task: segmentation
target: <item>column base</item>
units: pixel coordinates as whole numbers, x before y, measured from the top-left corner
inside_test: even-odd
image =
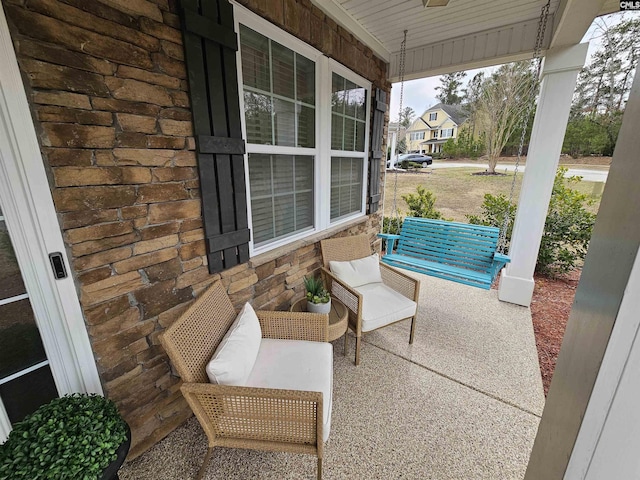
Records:
[[[532,278],[528,279],[510,276],[506,274],[506,269],[503,269],[501,273],[498,295],[499,300],[527,307],[529,307],[532,299],[535,283]]]

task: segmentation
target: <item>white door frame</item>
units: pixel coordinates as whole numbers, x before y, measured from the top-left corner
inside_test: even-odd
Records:
[[[58,391],[61,395],[76,392],[103,393],[89,339],[61,233],[25,92],[4,12],[0,5],[0,113],[0,201],[16,255]],[[49,252],[62,252],[68,274],[65,279],[54,280],[48,256]],[[5,411],[0,406],[0,443],[9,434],[10,426]]]

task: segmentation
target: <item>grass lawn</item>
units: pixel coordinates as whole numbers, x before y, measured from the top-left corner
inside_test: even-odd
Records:
[[[510,191],[513,177],[511,173],[504,176],[478,176],[471,173],[485,170],[482,168],[454,168],[432,170],[428,168],[415,173],[397,173],[397,206],[404,217],[408,208],[402,196],[411,193],[415,193],[417,185],[421,185],[436,195],[435,207],[442,213],[445,218],[466,222],[466,214],[480,214],[485,192],[495,195],[502,193],[508,196]],[[575,187],[580,191],[589,195],[594,199],[594,203],[591,207],[592,211],[597,212],[602,194],[602,183],[582,181]],[[384,212],[385,216],[391,216],[394,194],[395,174],[392,170],[386,173]],[[514,193],[514,202],[518,202],[523,173],[519,173],[516,179],[516,185]]]

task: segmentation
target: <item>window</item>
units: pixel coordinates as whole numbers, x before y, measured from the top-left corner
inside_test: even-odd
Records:
[[[282,155],[275,155],[253,153],[248,155],[249,161],[251,200],[253,224],[253,238],[256,245],[300,231],[312,228],[314,218],[313,203],[313,169],[314,157],[310,156]]]
[[[330,217],[331,221],[359,212],[363,210],[364,165],[367,93],[365,88],[332,71],[331,116],[331,188]]]
[[[410,140],[412,141],[419,140],[423,140],[425,137],[425,132],[423,131],[421,132],[415,132],[410,134]]]
[[[311,47],[239,6],[235,6],[240,42],[239,59],[247,156],[248,199],[252,237],[249,250],[252,255],[277,247],[358,215],[364,215],[367,172],[368,134],[370,118],[370,83]]]
[[[434,130],[433,132],[432,130],[432,137],[433,139],[437,139],[438,137],[438,130]]]
[[[441,138],[449,138],[453,137],[453,128],[449,129],[445,129],[441,130]]]
[[[430,113],[429,116],[429,121],[436,121],[437,119],[437,112],[433,113]]]

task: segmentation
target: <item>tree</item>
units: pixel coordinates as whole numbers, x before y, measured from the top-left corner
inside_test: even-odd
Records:
[[[476,130],[477,112],[479,108],[479,101],[482,94],[482,89],[485,78],[484,76],[484,72],[481,71],[476,74],[468,83],[467,87],[463,91],[463,107],[469,116],[468,123],[469,121],[471,132],[471,137],[475,136]]]
[[[478,107],[477,116],[480,129],[485,137],[489,168],[488,173],[495,173],[495,167],[503,149],[516,130],[522,127],[524,118],[530,108],[530,104],[535,101],[537,82],[529,60],[502,65],[499,69],[483,82],[481,95],[478,101]]]
[[[640,18],[633,17],[625,19],[614,25],[607,23],[606,19],[600,18],[595,21],[601,40],[601,46],[593,55],[589,64],[583,68],[579,76],[571,111],[563,152],[575,155],[593,154],[612,155],[620,128],[622,115],[630,92],[631,84],[640,56]]]
[[[464,79],[466,76],[466,72],[457,72],[443,75],[439,79],[441,85],[434,88],[440,93],[435,97],[443,103],[449,105],[459,105],[464,97],[459,93]]]
[[[402,127],[407,128],[411,125],[412,121],[415,116],[415,112],[412,108],[407,106],[400,112],[399,118],[399,122]]]

